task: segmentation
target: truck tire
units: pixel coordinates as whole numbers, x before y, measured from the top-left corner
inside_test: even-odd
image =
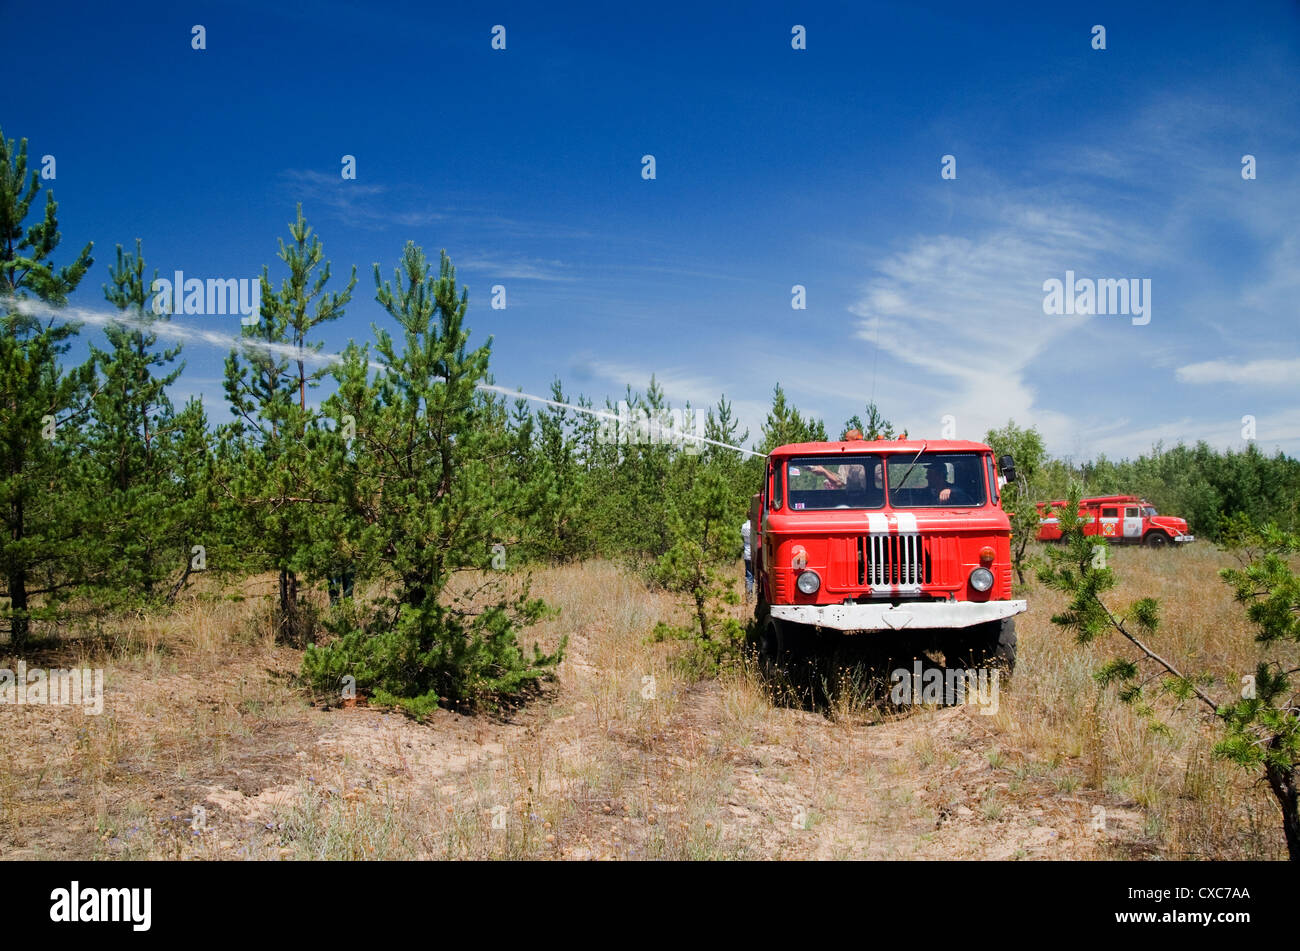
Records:
[[[751,642],[760,668],[765,674],[769,671],[775,658],[781,650],[783,638],[780,623],[770,617],[770,606],[760,592],[755,606]]]
[[[757,630],[757,656],[760,670],[769,675],[779,669],[784,668],[788,660],[789,641],[786,623],[767,614]]]
[[[1013,618],[1006,618],[954,633],[946,640],[944,650],[945,666],[952,668],[1000,667],[1009,676],[1014,672],[1017,653],[1017,640]]]
[[[1006,618],[992,624],[996,633],[989,659],[996,665],[1004,669],[1008,676],[1014,672],[1017,654],[1017,638],[1015,627],[1014,618]]]
[[[1169,543],[1169,537],[1165,532],[1158,530],[1151,530],[1144,540],[1146,546],[1152,548],[1161,548],[1166,547]]]

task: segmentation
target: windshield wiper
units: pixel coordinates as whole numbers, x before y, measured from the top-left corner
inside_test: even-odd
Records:
[[[926,440],[914,458],[902,477],[899,481],[899,487],[902,488],[905,484],[907,478],[914,469],[918,459],[925,451],[928,446],[928,440]],[[890,488],[892,492],[892,479]]]

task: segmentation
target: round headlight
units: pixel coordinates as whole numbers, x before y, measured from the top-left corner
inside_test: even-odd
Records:
[[[816,572],[811,570],[805,570],[798,576],[797,583],[798,590],[805,595],[810,595],[814,594],[819,590],[820,584],[820,579]]]
[[[970,582],[973,588],[978,591],[983,592],[989,591],[993,585],[994,579],[992,572],[985,568],[981,567],[973,570],[970,576]]]

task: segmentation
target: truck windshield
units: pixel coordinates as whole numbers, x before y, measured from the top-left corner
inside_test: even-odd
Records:
[[[1142,508],[1142,515],[1148,518],[1156,516],[1158,514],[1155,508],[1149,505]]]
[[[839,454],[826,457],[799,457],[790,459],[787,465],[787,477],[790,508],[796,510],[881,508],[884,503],[881,459],[875,456],[847,456]]]
[[[890,455],[887,460],[890,504],[895,508],[934,507],[971,507],[985,505],[984,461],[979,453],[904,453]]]

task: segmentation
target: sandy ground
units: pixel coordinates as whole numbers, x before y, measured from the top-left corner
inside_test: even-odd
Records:
[[[360,703],[315,705],[293,683],[300,652],[256,640],[194,639],[110,658],[105,714],[94,718],[74,709],[34,708],[3,711],[7,763],[0,775],[0,847],[5,858],[417,858],[1068,859],[1168,857],[1166,844],[1150,832],[1147,810],[1115,784],[1089,784],[1079,749],[1047,757],[1022,742],[1028,708],[1018,708],[1014,680],[996,717],[971,706],[819,712],[778,703],[752,669],[696,681],[682,676],[671,662],[678,645],[650,644],[645,634],[665,605],[648,603],[636,583],[607,566],[602,571],[606,597],[580,596],[562,570],[541,577],[541,594],[565,610],[541,632],[547,647],[565,633],[571,642],[556,683],[535,701],[509,715],[467,715],[441,709],[422,722]],[[1032,632],[1022,639],[1021,678],[1034,661]],[[75,651],[44,655],[47,666],[75,663]]]

